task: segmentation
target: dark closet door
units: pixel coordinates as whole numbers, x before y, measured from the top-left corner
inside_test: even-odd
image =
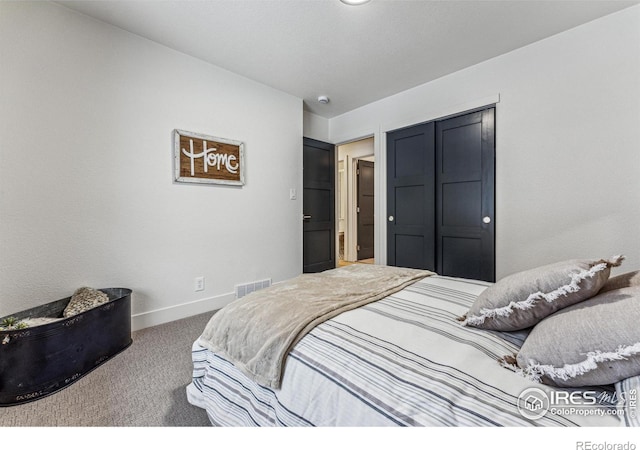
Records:
[[[495,281],[495,229],[494,198],[495,168],[494,107],[387,133],[387,263],[391,265],[427,269],[446,276]]]
[[[494,220],[494,185],[495,173],[494,108],[472,113],[436,122],[436,210],[437,224],[436,228],[437,270],[440,275],[495,281]]]
[[[390,132],[387,136],[387,265],[435,270],[435,178],[435,129],[434,122]]]
[[[303,273],[319,272],[336,267],[335,252],[336,243],[335,234],[335,152],[334,145],[304,137],[303,144]]]
[[[374,163],[370,161],[359,160],[357,164],[357,259],[360,260],[374,258]]]

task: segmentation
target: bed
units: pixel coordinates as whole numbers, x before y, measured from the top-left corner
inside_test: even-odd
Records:
[[[517,353],[530,330],[503,332],[462,326],[460,320],[490,283],[429,274],[381,298],[342,312],[313,326],[287,350],[279,387],[261,383],[231,362],[224,352],[214,351],[199,338],[192,346],[193,378],[186,391],[190,403],[206,410],[211,423],[216,426],[542,426],[625,426],[619,395],[614,384],[589,387],[588,404],[573,409],[544,406],[543,415],[533,402],[545,397],[555,398],[554,392],[576,392],[579,397],[585,389],[557,388],[532,381],[498,363],[504,355]]]

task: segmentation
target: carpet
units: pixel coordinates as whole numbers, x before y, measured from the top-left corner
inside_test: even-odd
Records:
[[[205,411],[187,403],[185,388],[191,380],[191,345],[199,336],[213,313],[210,312],[134,332],[132,345],[70,386],[54,394],[26,404],[0,408],[0,427],[155,427],[206,426],[210,425]]]

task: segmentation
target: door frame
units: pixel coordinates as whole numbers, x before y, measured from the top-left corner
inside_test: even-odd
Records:
[[[347,198],[347,210],[345,216],[346,221],[345,232],[345,259],[347,255],[357,255],[356,248],[358,240],[353,237],[357,235],[357,218],[355,209],[357,182],[355,175],[357,167],[357,161],[361,159],[373,158],[375,162],[377,147],[377,139],[374,134],[368,134],[359,137],[347,140],[341,141],[335,144],[336,153],[335,158],[336,202],[335,200],[336,228],[336,255],[339,255],[338,223],[340,211],[338,187],[339,179],[339,147],[356,142],[371,139],[373,140],[373,153],[365,154],[354,157],[348,154],[345,160],[345,171],[352,174],[351,178],[348,176],[342,189],[347,189],[348,193]],[[374,261],[378,264],[378,242],[376,239],[376,227],[378,226],[377,221],[374,225]],[[374,195],[378,196],[377,185],[379,176],[377,164],[374,167]],[[377,198],[374,204],[374,215],[377,219],[379,212]]]

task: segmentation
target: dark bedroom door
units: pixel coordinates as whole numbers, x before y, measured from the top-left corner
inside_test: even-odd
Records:
[[[495,168],[494,107],[387,133],[387,206],[388,224],[387,241],[388,265],[420,268],[434,271],[441,275],[495,281],[495,229],[494,224]]]
[[[358,160],[357,165],[357,259],[360,260],[374,258],[374,161]]]
[[[335,252],[336,243],[335,236],[335,149],[334,145],[304,137],[303,142],[303,273],[319,272],[336,267]]]

